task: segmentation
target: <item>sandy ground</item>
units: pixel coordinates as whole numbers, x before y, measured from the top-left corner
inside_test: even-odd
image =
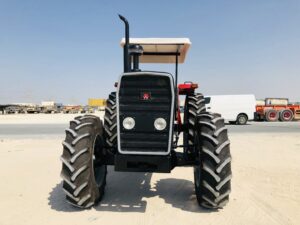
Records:
[[[110,168],[107,181],[106,194],[101,204],[89,210],[77,210],[65,202],[61,186],[61,180],[59,176],[61,168],[59,157],[62,151],[61,139],[57,137],[45,139],[18,139],[4,138],[0,139],[0,175],[1,179],[0,188],[0,225],[70,224],[74,225],[95,224],[128,224],[132,225],[139,224],[198,224],[234,224],[238,225],[255,224],[300,224],[300,133],[283,134],[279,133],[239,134],[235,133],[230,136],[233,160],[232,165],[233,174],[232,191],[229,204],[222,210],[211,212],[198,207],[194,193],[192,168],[176,168],[169,174],[127,173],[115,172]]]

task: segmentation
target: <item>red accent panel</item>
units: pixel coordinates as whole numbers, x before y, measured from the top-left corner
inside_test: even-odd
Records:
[[[194,83],[185,83],[183,84],[179,84],[178,87],[179,94],[182,95],[187,94],[193,92],[197,87],[198,89],[198,84]]]

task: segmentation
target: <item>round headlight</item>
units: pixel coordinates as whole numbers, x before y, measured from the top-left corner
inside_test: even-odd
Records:
[[[123,121],[123,127],[128,130],[130,130],[134,128],[135,126],[135,120],[131,117],[126,117]]]
[[[165,119],[163,118],[157,118],[154,123],[154,127],[158,130],[160,130],[160,131],[165,129],[167,125],[167,123]]]

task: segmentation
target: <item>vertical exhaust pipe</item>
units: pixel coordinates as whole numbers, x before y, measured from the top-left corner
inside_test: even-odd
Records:
[[[126,18],[119,14],[119,18],[124,22],[125,26],[125,37],[124,54],[123,52],[124,56],[123,55],[124,59],[124,73],[126,72],[130,72],[131,70],[131,64],[130,60],[131,62],[129,55],[129,24]]]

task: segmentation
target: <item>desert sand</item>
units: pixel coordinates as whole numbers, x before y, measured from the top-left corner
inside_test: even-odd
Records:
[[[182,224],[228,224],[232,225],[261,224],[300,224],[300,134],[296,133],[287,134],[275,133],[269,134],[265,133],[253,134],[234,134],[230,135],[231,144],[233,177],[232,182],[232,191],[229,204],[222,210],[214,211],[204,210],[197,205],[193,183],[193,168],[187,167],[174,169],[171,174],[130,173],[114,172],[113,168],[109,168],[105,197],[99,205],[89,210],[79,210],[66,203],[60,177],[61,163],[58,157],[62,154],[61,137],[55,137],[39,139],[28,139],[0,138],[0,175],[1,179],[0,188],[0,225],[38,225],[43,224],[52,225],[117,224],[127,225],[144,224],[160,224],[167,225]]]

